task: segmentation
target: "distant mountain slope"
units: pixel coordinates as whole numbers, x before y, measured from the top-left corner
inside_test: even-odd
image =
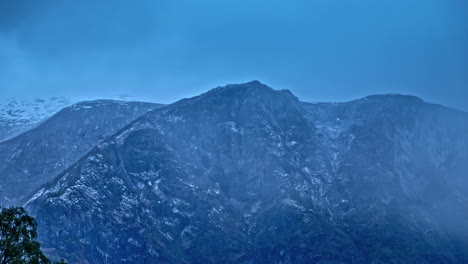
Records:
[[[240,85],[231,85],[151,111],[99,145],[35,195],[27,207],[38,219],[40,239],[50,255],[65,257],[72,263],[328,263],[467,263],[468,259],[468,178],[468,113],[426,103],[415,97],[398,95],[373,96],[345,103],[303,103],[288,91],[275,91],[257,81]]]
[[[0,100],[0,142],[10,139],[32,128],[33,128],[41,122],[50,117],[64,108],[70,106],[74,101],[70,99],[61,97],[59,98],[53,97],[46,99],[38,98],[31,100],[26,99],[18,100],[13,99],[9,100],[5,99]]]
[[[160,106],[152,103],[128,102],[105,100],[77,103],[62,110],[35,128],[10,140],[0,143],[0,204],[7,205],[17,205],[23,202],[25,198],[31,195],[40,186],[53,178],[59,173],[75,162],[100,142],[143,114]]]

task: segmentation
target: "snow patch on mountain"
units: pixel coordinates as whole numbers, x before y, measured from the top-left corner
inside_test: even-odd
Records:
[[[0,99],[0,142],[10,139],[38,125],[42,121],[50,117],[62,109],[76,102],[75,100],[63,97],[52,97],[48,98],[18,99]]]

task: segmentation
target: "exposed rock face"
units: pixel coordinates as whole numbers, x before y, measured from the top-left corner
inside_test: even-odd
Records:
[[[428,104],[415,97],[396,95],[373,96],[345,103],[303,103],[288,91],[276,91],[257,82],[214,89],[197,97],[186,99],[148,113],[100,144],[37,194],[27,206],[38,219],[40,239],[50,255],[66,257],[71,263],[357,263],[466,263],[468,259],[468,176],[468,114],[436,105]]]
[[[74,163],[99,143],[145,113],[158,107],[159,105],[147,103],[127,102],[103,100],[80,103],[67,107],[44,122],[37,127],[10,140],[0,143],[0,204],[7,205],[18,205],[26,202],[26,198],[31,196],[43,184],[51,180],[61,172]]]

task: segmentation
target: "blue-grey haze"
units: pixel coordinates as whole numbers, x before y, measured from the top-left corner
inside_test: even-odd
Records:
[[[195,95],[210,88],[227,83],[237,83],[258,79],[277,89],[289,89],[304,101],[342,101],[378,93],[400,93],[417,95],[428,101],[468,110],[468,1],[464,0],[267,0],[202,0],[198,1],[186,0],[173,1],[155,0],[124,1],[84,0],[0,0],[0,97],[11,97],[61,95],[68,96],[106,96],[120,94],[129,94],[139,98],[168,103],[184,97]]]

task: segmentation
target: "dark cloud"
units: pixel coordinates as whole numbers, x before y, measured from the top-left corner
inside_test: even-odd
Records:
[[[117,0],[111,1],[98,1],[83,0],[79,1],[56,1],[32,15],[33,22],[22,27],[18,34],[19,43],[23,48],[47,54],[65,55],[74,52],[92,53],[98,50],[134,46],[145,43],[156,35],[156,25],[158,6],[157,1],[137,1],[133,2]]]
[[[18,28],[21,24],[26,22],[29,16],[38,11],[42,7],[48,4],[46,0],[42,1],[34,0],[2,0],[0,3],[0,33],[8,33]]]

